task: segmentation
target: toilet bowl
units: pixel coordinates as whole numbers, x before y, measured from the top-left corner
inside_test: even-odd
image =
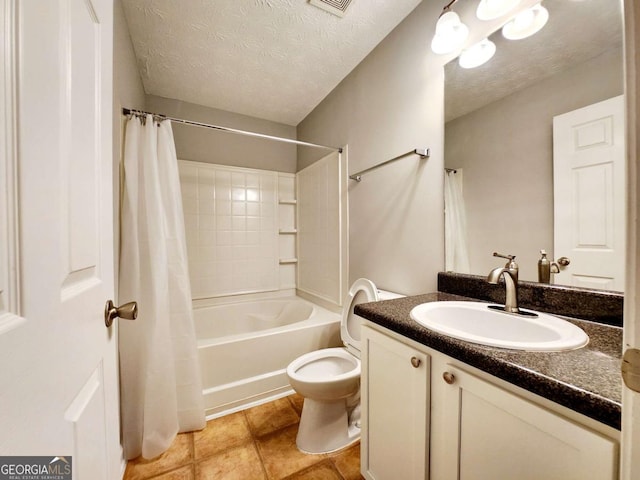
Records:
[[[344,302],[341,325],[341,336],[344,347],[322,349],[305,354],[297,358],[288,365],[286,372],[292,388],[304,398],[303,408],[296,441],[298,449],[306,453],[326,453],[341,449],[360,439],[360,332],[361,318],[353,313],[354,306],[361,303],[401,297],[401,295],[377,290],[373,282],[362,278],[355,281],[351,287]]]

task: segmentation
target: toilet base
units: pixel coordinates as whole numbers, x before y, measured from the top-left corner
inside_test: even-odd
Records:
[[[316,454],[329,453],[343,448],[360,439],[360,419],[349,422],[346,399],[341,399],[330,402],[319,401],[305,398],[296,441],[297,448],[304,453]]]

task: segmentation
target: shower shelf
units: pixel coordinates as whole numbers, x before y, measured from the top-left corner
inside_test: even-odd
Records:
[[[279,232],[279,234],[297,234],[297,229],[280,229]]]
[[[281,259],[279,260],[279,264],[294,264],[298,263],[298,259],[296,258],[292,258],[288,259]]]
[[[293,199],[281,199],[280,201],[279,199],[279,204],[284,205],[295,205],[297,204],[297,200]]]

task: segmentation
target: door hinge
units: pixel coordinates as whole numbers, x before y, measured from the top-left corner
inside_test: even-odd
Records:
[[[640,350],[631,348],[630,348],[625,351],[623,356],[621,368],[622,375],[625,385],[630,389],[636,392],[640,392]]]

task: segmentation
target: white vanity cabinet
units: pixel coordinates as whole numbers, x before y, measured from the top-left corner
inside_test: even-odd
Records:
[[[477,370],[429,348],[383,329],[364,326],[363,331],[363,399],[362,472],[366,479],[385,480],[408,479],[457,480],[584,480],[612,480],[618,478],[618,432],[569,410],[562,414],[564,407],[548,409],[552,403],[515,387],[505,390],[505,382]],[[420,372],[406,359],[420,354],[429,367]],[[423,464],[417,457],[423,451]]]
[[[427,354],[388,337],[372,329],[363,326],[361,359],[362,363],[361,389],[362,403],[361,469],[364,476],[370,480],[400,479],[405,480],[419,480],[428,478],[429,438],[429,378],[430,358]]]
[[[612,480],[617,478],[617,466],[618,450],[616,441],[523,398],[451,365],[440,363],[432,370],[434,401],[442,404],[440,424],[434,425],[432,443],[440,442],[443,452],[456,452],[457,462],[445,454],[434,456],[432,466],[435,478],[469,480],[517,479],[522,480],[568,480],[573,479]],[[444,457],[445,461],[439,462]]]

